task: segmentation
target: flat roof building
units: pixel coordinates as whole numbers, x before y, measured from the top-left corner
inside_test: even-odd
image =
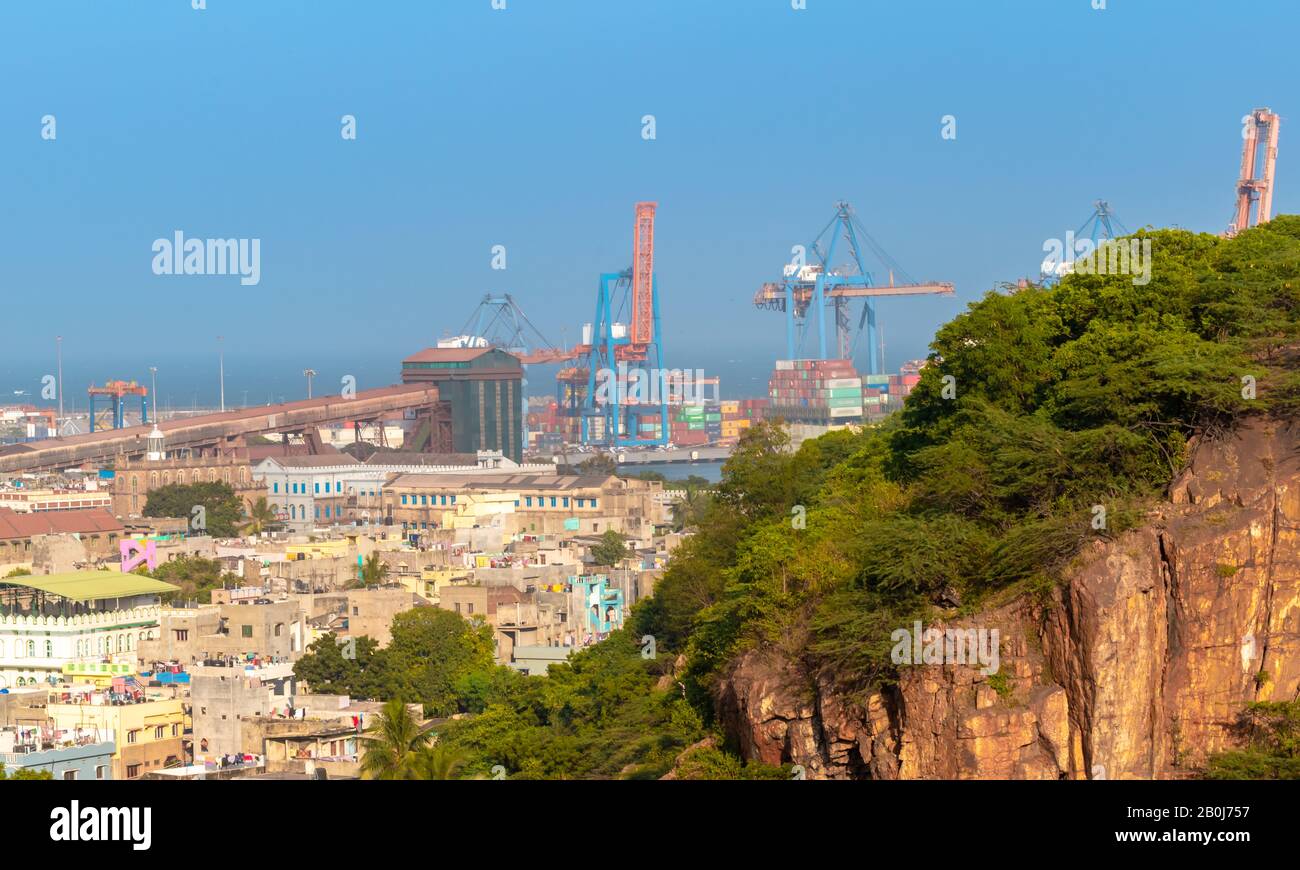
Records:
[[[458,453],[474,453],[481,450],[497,450],[516,462],[523,462],[523,400],[522,391],[523,369],[519,358],[498,348],[428,348],[402,360],[402,384],[429,384],[437,387],[440,400],[449,403],[451,410],[452,438],[451,450]],[[419,450],[421,437],[417,432],[415,447]]]

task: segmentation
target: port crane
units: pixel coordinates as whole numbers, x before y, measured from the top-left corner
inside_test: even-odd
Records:
[[[1073,245],[1080,238],[1088,238],[1092,244],[1091,249],[1095,251],[1100,243],[1130,234],[1128,229],[1113,211],[1107,201],[1099,199],[1094,201],[1093,211],[1063,247],[1061,259],[1057,261],[1051,256],[1044,260],[1040,268],[1040,279],[1043,286],[1050,286],[1058,282],[1065,275],[1073,271],[1074,259],[1077,252]],[[1114,231],[1117,226],[1120,232]]]
[[[147,425],[149,421],[147,388],[133,381],[109,380],[101,387],[97,387],[92,384],[88,389],[90,408],[89,416],[90,432],[107,429],[125,429],[125,416],[128,397],[138,397],[141,417],[140,425]],[[99,420],[97,425],[97,418],[101,413],[98,406],[100,397],[104,397],[107,403],[106,417]]]
[[[568,382],[570,405],[581,403],[581,440],[585,443],[619,447],[664,445],[668,440],[669,421],[662,349],[658,283],[654,268],[654,247],[656,202],[636,202],[632,266],[621,272],[600,274],[594,323],[584,329],[583,341],[574,348],[580,363],[559,373],[562,392]],[[625,373],[640,378],[650,394],[635,398],[624,392],[632,384],[619,376]],[[657,431],[648,433],[645,428],[658,422]],[[585,393],[581,388],[581,379],[586,378]]]
[[[754,305],[761,309],[783,311],[786,315],[787,359],[797,359],[796,330],[801,343],[807,327],[807,317],[810,307],[815,314],[818,339],[818,359],[828,359],[824,310],[829,306],[833,311],[837,358],[852,358],[855,344],[849,308],[854,299],[862,298],[864,302],[857,329],[859,337],[865,324],[868,339],[869,373],[879,373],[884,367],[874,305],[874,298],[928,295],[954,295],[954,284],[947,282],[918,282],[911,278],[866,231],[847,201],[837,202],[833,217],[808,247],[799,251],[792,262],[785,265],[781,280],[763,284],[754,297]],[[889,272],[888,284],[877,286],[864,263],[863,242]],[[841,240],[846,246],[849,259],[845,265],[837,265],[836,256]],[[896,276],[904,280],[896,284]]]
[[[1256,108],[1244,119],[1243,138],[1243,150],[1240,175],[1236,187],[1237,195],[1233,218],[1226,234],[1232,236],[1245,229],[1271,220],[1279,133],[1280,117],[1268,108]],[[1260,160],[1261,143],[1263,154]],[[1252,222],[1252,205],[1254,209]]]

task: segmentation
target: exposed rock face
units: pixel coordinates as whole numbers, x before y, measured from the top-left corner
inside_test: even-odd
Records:
[[[803,765],[808,778],[1169,778],[1191,775],[1208,754],[1233,746],[1228,727],[1248,701],[1295,699],[1300,684],[1300,460],[1294,426],[1258,419],[1222,439],[1193,445],[1192,459],[1146,524],[1111,541],[1099,539],[1079,557],[1050,605],[1019,600],[945,627],[999,629],[1000,669],[986,677],[977,665],[934,664],[903,667],[899,685],[854,704],[802,669],[768,650],[751,651],[736,661],[718,689],[718,713],[748,759]]]

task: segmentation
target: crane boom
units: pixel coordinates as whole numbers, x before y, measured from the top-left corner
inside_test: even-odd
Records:
[[[630,342],[636,354],[642,355],[653,339],[654,321],[653,288],[654,260],[654,224],[657,202],[637,202],[636,207],[636,221],[634,237],[632,289],[632,317]]]

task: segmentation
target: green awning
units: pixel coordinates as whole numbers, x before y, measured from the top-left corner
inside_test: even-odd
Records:
[[[145,594],[161,594],[178,591],[180,587],[163,581],[130,573],[115,571],[96,571],[90,570],[48,575],[36,575],[15,577],[0,581],[5,586],[29,587],[70,600],[79,602],[119,598]]]

